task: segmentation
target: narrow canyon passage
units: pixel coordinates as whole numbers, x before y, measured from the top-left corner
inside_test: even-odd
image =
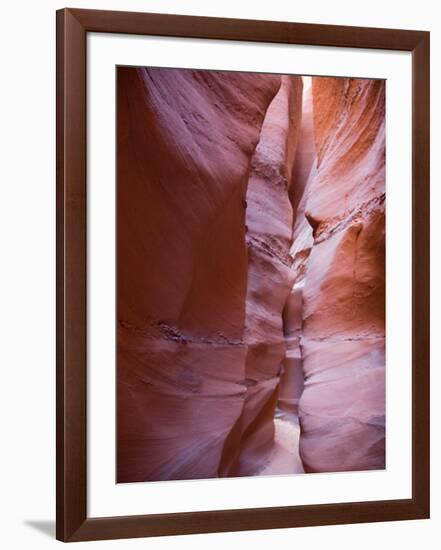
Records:
[[[316,157],[313,133],[311,77],[302,77],[303,85],[301,103],[296,105],[296,109],[301,109],[301,115],[298,124],[298,136],[291,159],[290,181],[287,190],[292,212],[289,233],[289,255],[290,259],[289,290],[286,296],[281,317],[283,326],[284,348],[278,393],[278,402],[276,407],[274,420],[275,430],[274,445],[266,465],[258,474],[262,475],[293,474],[303,473],[304,469],[299,454],[300,427],[298,413],[299,402],[304,386],[300,341],[302,325],[302,296],[292,272],[293,248],[295,251],[294,230],[296,219],[305,215],[302,211],[298,216],[298,207],[311,171],[315,165]]]
[[[129,67],[117,69],[118,103],[118,261],[118,419],[117,482],[150,481],[361,470],[385,468],[384,327],[384,81]]]

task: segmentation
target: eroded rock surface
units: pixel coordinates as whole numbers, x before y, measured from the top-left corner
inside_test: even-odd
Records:
[[[271,75],[136,68],[118,68],[118,230],[118,457],[117,476],[119,482],[213,477],[230,474],[231,459],[228,443],[232,429],[242,415],[247,391],[245,368],[247,348],[244,338],[247,290],[247,250],[245,238],[245,199],[251,161],[267,109],[280,87],[280,77]]]
[[[287,412],[297,414],[299,401],[303,391],[304,384],[300,343],[303,321],[303,274],[296,268],[299,261],[303,264],[310,250],[312,242],[311,229],[304,215],[305,201],[304,192],[316,162],[316,155],[313,126],[311,78],[304,79],[304,87],[302,101],[302,118],[298,144],[293,169],[292,180],[289,192],[293,210],[292,247],[290,251],[291,258],[295,259],[292,276],[294,284],[290,291],[283,312],[283,327],[286,349],[281,376],[278,407]]]
[[[385,145],[384,124],[385,94],[384,82],[358,79],[313,78],[314,135],[317,148],[317,161],[306,187],[303,202],[305,217],[297,220],[295,230],[294,271],[303,288],[303,323],[301,345],[305,387],[300,402],[300,416],[301,426],[300,453],[306,472],[348,471],[385,468],[385,257],[384,224],[385,177],[384,166]]]
[[[277,405],[292,417],[298,410],[300,419],[300,454],[305,472],[351,471],[385,467],[385,407],[384,126],[384,82],[357,79],[313,78],[303,96],[301,77],[187,70],[118,68],[118,199],[117,222],[118,262],[118,482],[254,475],[288,467],[286,461],[274,461],[274,416]]]
[[[251,475],[262,468],[274,443],[274,413],[278,398],[278,389],[282,364],[286,351],[282,314],[293,282],[291,268],[292,259],[289,254],[292,238],[293,214],[289,194],[294,159],[299,135],[301,116],[302,82],[301,77],[283,76],[280,89],[268,108],[257,147],[252,160],[247,192],[246,237],[248,252],[248,273],[246,306],[245,339],[247,349],[245,373],[247,390],[244,407],[238,426],[241,434],[238,447],[240,455],[238,475]]]

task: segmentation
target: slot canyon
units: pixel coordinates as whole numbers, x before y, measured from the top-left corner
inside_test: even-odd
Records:
[[[385,81],[351,78],[294,76],[181,69],[119,67],[117,71],[117,479],[118,483],[325,472],[385,469]]]

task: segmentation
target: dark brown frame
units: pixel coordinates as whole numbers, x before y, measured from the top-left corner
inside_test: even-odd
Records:
[[[429,518],[429,32],[417,31],[304,24],[255,20],[242,20],[126,12],[64,9],[57,12],[57,374],[57,469],[56,536],[61,541],[74,541],[230,531]],[[311,45],[412,51],[413,75],[413,122],[412,247],[413,399],[412,498],[403,500],[213,511],[101,518],[87,518],[86,399],[86,135],[86,36],[88,32],[116,33]]]

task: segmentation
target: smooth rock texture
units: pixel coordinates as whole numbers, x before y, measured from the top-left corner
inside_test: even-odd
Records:
[[[281,475],[300,474],[304,473],[303,466],[299,456],[299,443],[300,429],[298,419],[295,415],[284,415],[275,418],[275,439],[273,447],[267,463],[262,470],[259,471],[259,475]]]
[[[262,128],[260,138],[251,162],[251,168],[246,197],[246,240],[248,252],[248,270],[244,340],[247,346],[245,373],[247,389],[243,411],[235,430],[238,439],[234,446],[236,451],[236,476],[252,475],[259,471],[265,463],[274,443],[274,412],[277,404],[280,373],[286,350],[282,314],[292,283],[290,248],[292,241],[292,208],[289,198],[289,191],[301,120],[302,81],[300,77],[282,76],[280,89],[268,108]]]
[[[281,374],[278,405],[281,410],[297,414],[299,401],[303,391],[304,386],[300,342],[302,323],[302,306],[303,302],[301,285],[297,284],[290,290],[283,312],[283,328],[286,350]]]
[[[385,218],[385,130],[384,123],[385,101],[385,86],[383,81],[328,78],[312,78],[314,133],[317,151],[317,162],[311,173],[301,201],[305,217],[296,220],[293,245],[295,284],[303,287],[303,316],[301,351],[305,385],[299,407],[301,429],[300,454],[306,472],[352,471],[385,468]]]
[[[118,441],[117,482],[217,477],[237,472],[237,463],[232,459],[229,444],[238,438],[231,432],[245,413],[247,345],[244,338],[247,297],[247,246],[245,238],[245,200],[251,161],[267,109],[280,87],[280,76],[239,73],[119,67],[117,76],[118,108],[118,200],[117,223],[118,265]],[[248,400],[254,416],[259,415],[262,400],[257,396]],[[269,375],[270,394],[277,384]]]
[[[385,467],[385,82],[345,78],[303,77],[172,69],[120,68],[117,73],[118,171],[117,201],[118,429],[117,482],[127,482],[378,469]]]
[[[283,327],[286,349],[281,376],[278,405],[281,410],[291,413],[297,413],[299,401],[304,387],[300,341],[303,322],[303,278],[296,268],[298,261],[304,264],[304,259],[309,253],[312,243],[312,234],[311,229],[304,215],[305,202],[304,197],[304,192],[311,173],[315,167],[316,155],[313,126],[311,78],[303,77],[304,86],[302,100],[302,117],[299,137],[293,169],[292,180],[289,193],[294,215],[293,224],[293,243],[290,252],[291,256],[294,260],[293,271],[293,279],[295,283],[288,296],[283,313]]]
[[[312,169],[316,161],[316,148],[314,132],[312,95],[312,77],[302,77],[303,81],[302,108],[302,115],[300,131],[293,168],[292,181],[289,192],[293,208],[294,220],[296,220],[298,216],[297,210],[302,197]]]

